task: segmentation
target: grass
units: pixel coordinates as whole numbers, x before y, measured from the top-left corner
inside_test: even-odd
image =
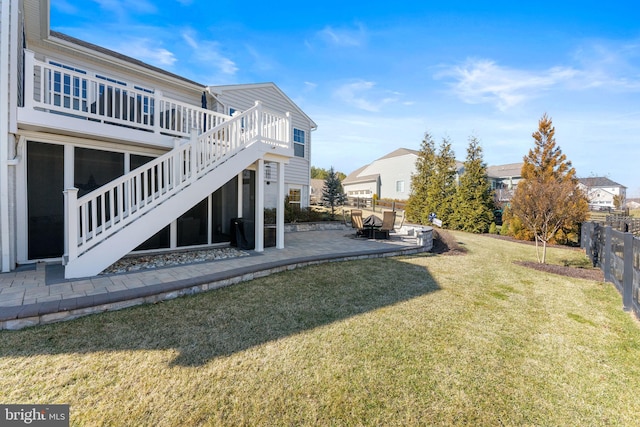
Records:
[[[70,403],[72,425],[155,426],[200,425],[636,425],[638,421],[637,397],[640,393],[640,329],[636,320],[621,310],[621,298],[612,285],[543,273],[513,264],[514,260],[535,260],[535,247],[463,233],[452,234],[469,252],[462,256],[427,255],[320,265],[283,273],[200,295],[25,330],[0,332],[0,403]],[[579,250],[549,248],[550,263],[579,263],[584,256]]]

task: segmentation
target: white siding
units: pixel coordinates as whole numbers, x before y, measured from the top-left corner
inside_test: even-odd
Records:
[[[375,161],[361,172],[363,176],[375,174],[380,174],[380,192],[379,197],[385,199],[393,199],[404,200],[409,199],[411,179],[411,174],[415,172],[415,164],[417,156],[413,154],[407,154],[405,155],[380,159]],[[396,182],[403,181],[404,191],[400,192],[396,190]]]
[[[305,131],[305,158],[293,157],[285,167],[285,189],[288,193],[289,186],[302,186],[302,205],[306,207],[309,202],[311,137],[312,124],[307,117],[299,112],[296,107],[273,86],[260,84],[258,85],[240,85],[240,87],[211,87],[214,92],[219,91],[223,92],[217,98],[225,107],[218,106],[218,112],[229,113],[229,108],[241,111],[248,109],[255,105],[255,101],[261,101],[265,107],[281,113],[291,112],[292,127]]]
[[[364,182],[349,184],[345,184],[343,187],[344,192],[346,193],[349,198],[372,199],[373,195],[377,193],[377,182],[373,181],[368,182]]]

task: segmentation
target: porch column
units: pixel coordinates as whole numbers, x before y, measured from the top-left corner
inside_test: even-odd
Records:
[[[63,177],[64,183],[64,189],[75,188],[74,170],[75,162],[75,147],[67,144],[68,145],[64,145],[64,158],[63,156],[64,173]]]
[[[264,160],[260,158],[257,162],[256,179],[256,184],[255,189],[256,193],[255,202],[255,252],[264,252],[264,188],[265,184],[264,175]]]
[[[278,171],[278,176],[277,180],[278,186],[277,192],[276,227],[276,249],[284,249],[284,219],[285,187],[284,182],[285,178],[284,169],[284,163],[277,163]]]
[[[65,265],[78,257],[78,251],[79,225],[78,227],[79,220],[77,207],[78,189],[76,188],[67,188],[64,192],[65,225],[64,236],[64,245],[63,264]]]
[[[0,22],[0,85],[2,89],[0,93],[0,255],[0,271],[7,272],[11,269],[10,255],[11,245],[9,218],[9,189],[8,180],[9,176],[8,167],[10,138],[9,133],[11,127],[9,119],[11,112],[8,80],[11,76],[10,67],[11,52],[13,47],[11,41],[10,34],[10,19],[13,15],[17,15],[17,9],[11,10],[11,6],[16,8],[17,2],[2,1],[0,4],[2,20]]]
[[[243,172],[240,172],[237,176],[237,210],[236,217],[242,217],[243,209]]]

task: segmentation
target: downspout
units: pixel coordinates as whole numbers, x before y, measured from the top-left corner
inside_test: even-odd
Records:
[[[0,263],[0,271],[5,272],[10,271],[10,245],[11,239],[9,221],[9,185],[8,180],[9,154],[10,138],[10,125],[9,120],[10,114],[9,93],[11,89],[9,84],[10,76],[11,40],[10,32],[12,29],[11,24],[14,20],[11,13],[13,8],[17,7],[17,1],[1,1],[1,14],[2,18],[0,32],[0,245],[2,256]]]

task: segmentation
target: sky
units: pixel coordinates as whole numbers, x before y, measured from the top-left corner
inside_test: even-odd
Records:
[[[546,113],[554,122],[556,143],[582,177],[604,176],[627,187],[627,197],[640,197],[640,9],[633,1],[475,1],[306,1],[150,0],[51,0],[51,28],[151,64],[206,85],[274,82],[318,125],[311,135],[311,165],[349,173],[401,147],[418,151],[426,131],[440,144],[445,137],[451,141],[457,160],[464,161],[470,136],[480,140],[486,165],[517,163],[532,149],[539,119]]]

